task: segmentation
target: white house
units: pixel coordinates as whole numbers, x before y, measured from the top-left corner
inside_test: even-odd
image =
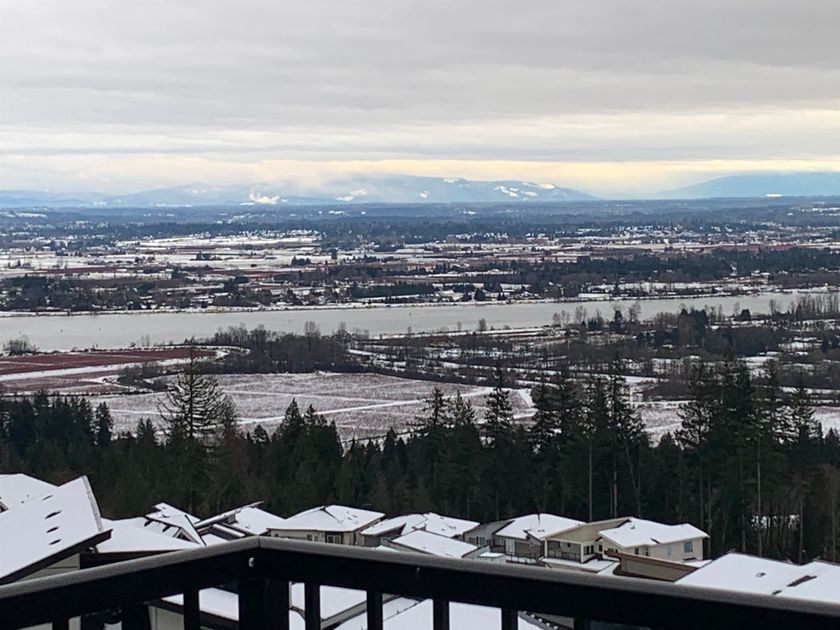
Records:
[[[615,552],[683,562],[704,559],[704,542],[709,536],[701,530],[689,524],[670,525],[631,517],[618,526],[599,530],[598,548],[600,553]]]
[[[268,536],[351,545],[362,545],[361,531],[380,521],[384,515],[383,513],[365,510],[339,505],[331,505],[313,508],[294,515],[284,520],[283,524],[276,524],[268,529]]]

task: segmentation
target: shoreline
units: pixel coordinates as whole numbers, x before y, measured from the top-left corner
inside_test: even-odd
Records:
[[[787,289],[777,288],[766,288],[758,290],[739,292],[708,292],[691,295],[668,294],[645,296],[605,296],[601,294],[586,294],[574,298],[550,299],[505,300],[501,301],[495,300],[460,302],[376,303],[348,303],[307,306],[215,307],[204,308],[131,310],[121,309],[98,311],[0,311],[0,320],[7,319],[70,317],[90,317],[120,315],[169,315],[178,314],[209,315],[247,313],[308,312],[374,310],[416,308],[470,307],[531,305],[542,304],[578,304],[586,302],[599,302],[607,304],[615,302],[626,303],[642,302],[658,300],[687,300],[750,297],[775,294],[782,295],[794,295],[800,293],[840,293],[840,288],[824,286],[819,287]]]

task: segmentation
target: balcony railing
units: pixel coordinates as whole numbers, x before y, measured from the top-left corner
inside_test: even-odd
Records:
[[[0,626],[6,628],[52,623],[54,628],[66,628],[69,619],[107,610],[137,611],[138,607],[171,595],[184,593],[183,628],[194,630],[200,628],[199,590],[222,585],[237,585],[240,628],[287,630],[290,582],[304,582],[306,630],[321,630],[320,584],[366,591],[368,628],[375,630],[383,628],[382,593],[434,600],[432,627],[437,630],[449,628],[449,601],[499,608],[502,630],[517,628],[518,610],[574,618],[576,628],[587,627],[589,619],[655,628],[709,628],[840,629],[840,604],[818,603],[697,588],[624,577],[586,575],[568,571],[495,564],[472,560],[458,560],[337,545],[262,538],[258,537],[195,550],[182,551],[91,568],[51,577],[27,580],[0,587]]]

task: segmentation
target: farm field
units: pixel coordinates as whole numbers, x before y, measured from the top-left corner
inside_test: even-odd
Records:
[[[485,396],[491,391],[489,387],[440,383],[367,373],[340,373],[318,372],[309,374],[232,374],[217,376],[221,389],[232,398],[237,408],[243,429],[250,430],[260,423],[270,434],[281,421],[285,410],[294,399],[304,411],[310,404],[328,420],[336,423],[342,442],[382,437],[392,427],[399,433],[407,432],[423,410],[423,400],[436,384],[449,397],[458,391],[474,405],[478,420],[483,416]],[[93,405],[106,402],[111,410],[117,431],[132,431],[141,418],[150,418],[159,427],[161,421],[158,409],[163,395],[159,393],[136,394],[112,392],[89,397]],[[664,433],[677,431],[680,424],[679,409],[681,401],[636,402],[636,408],[655,443]],[[511,397],[516,418],[527,422],[534,411],[529,389],[513,389]],[[840,429],[840,406],[816,406],[815,418],[822,423],[825,431],[831,428]]]
[[[423,410],[423,399],[428,395],[436,383],[366,373],[317,373],[308,374],[220,375],[218,379],[220,386],[234,400],[244,429],[248,429],[260,424],[270,433],[279,424],[288,405],[295,399],[303,411],[311,405],[329,421],[335,421],[342,441],[382,437],[392,427],[399,433],[407,430]],[[91,397],[93,405],[104,401],[110,406],[117,430],[132,430],[141,418],[150,418],[158,425],[160,421],[158,407],[163,394],[110,395]],[[446,395],[454,395],[459,389],[462,396],[474,404],[478,418],[483,414],[483,400],[491,388],[437,383]],[[533,414],[528,390],[514,390],[511,397],[516,417],[526,418]]]
[[[127,367],[153,363],[163,366],[181,364],[189,358],[190,350],[184,346],[159,349],[137,349],[114,351],[65,352],[47,353],[0,358],[0,385],[8,391],[23,394],[44,390],[56,393],[94,394],[121,391],[122,387],[114,383],[112,378]],[[213,356],[213,352],[198,349],[195,356],[202,357]]]
[[[664,435],[669,432],[674,433],[680,428],[681,419],[679,415],[679,408],[686,401],[657,401],[637,404],[636,408],[648,432],[655,444]],[[814,406],[814,419],[822,424],[823,431],[827,432],[831,429],[840,430],[840,407],[829,405]]]

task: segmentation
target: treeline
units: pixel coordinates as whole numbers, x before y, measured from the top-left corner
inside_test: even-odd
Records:
[[[221,361],[208,365],[213,371],[229,373],[275,373],[280,372],[303,373],[319,370],[354,371],[359,369],[347,351],[348,332],[342,331],[323,337],[314,322],[307,322],[305,335],[289,333],[284,334],[266,330],[262,325],[249,330],[245,326],[231,327],[225,330],[220,330],[208,341],[206,345],[230,347],[240,349],[224,356]]]
[[[168,501],[204,516],[254,500],[265,500],[267,509],[284,515],[329,501],[374,508],[390,514],[428,510],[485,521],[542,510],[586,520],[633,514],[666,522],[690,522],[710,533],[713,554],[733,549],[796,561],[819,557],[838,561],[838,526],[840,522],[840,437],[832,430],[823,436],[804,386],[789,392],[779,386],[773,366],[756,378],[742,361],[730,360],[717,368],[697,363],[689,400],[680,410],[681,428],[653,445],[631,403],[618,364],[611,375],[577,383],[561,370],[553,381],[541,383],[532,391],[538,411],[527,427],[514,419],[503,370],[496,370],[496,384],[479,414],[460,394],[448,399],[435,387],[409,436],[390,432],[380,440],[342,445],[336,427],[310,407],[303,411],[293,402],[271,435],[259,425],[245,433],[237,424],[235,410],[211,377],[188,366],[161,406],[162,433],[146,418],[132,432],[113,435],[108,407],[92,408],[83,398],[46,396],[3,399],[0,414],[0,470],[25,472],[56,482],[89,473],[104,514],[117,517],[146,512],[155,502]]]

